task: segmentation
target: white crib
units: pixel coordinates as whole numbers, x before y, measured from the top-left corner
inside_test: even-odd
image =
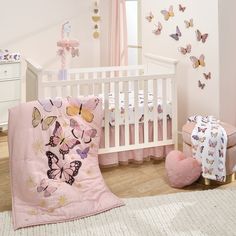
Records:
[[[58,71],[54,70],[46,70],[27,59],[26,86],[26,100],[29,101],[49,97],[65,97],[69,96],[76,97],[80,95],[94,95],[103,96],[104,102],[104,134],[105,142],[104,147],[99,149],[99,154],[103,154],[147,148],[169,145],[177,145],[177,97],[176,74],[176,69],[177,61],[172,59],[162,57],[146,53],[145,58],[146,65],[115,67],[83,68],[79,69],[69,69],[68,74],[68,79],[63,81],[58,80]],[[114,97],[113,111],[115,118],[114,128],[115,134],[114,141],[114,145],[110,146],[110,137],[109,137],[111,105],[109,97],[112,93]],[[142,143],[140,143],[139,128],[140,123],[139,110],[139,91],[141,90],[143,94],[143,108],[144,116],[142,121],[144,130]],[[130,119],[129,94],[133,90],[133,119],[132,123],[134,126],[134,142],[130,144]],[[171,113],[172,133],[171,138],[167,136],[167,128],[168,116]],[[124,98],[123,115],[121,123],[120,100],[121,91]],[[159,129],[158,128],[158,119],[162,119],[162,141],[158,136]],[[149,134],[150,130],[149,125],[150,120],[153,124],[153,137],[150,142]],[[120,125],[124,125],[124,137],[120,137]],[[162,118],[158,117],[158,109],[161,102],[162,114]],[[149,109],[149,93],[153,94],[151,103],[152,109]],[[171,104],[171,111],[167,113],[168,104]],[[120,139],[125,139],[121,146]]]

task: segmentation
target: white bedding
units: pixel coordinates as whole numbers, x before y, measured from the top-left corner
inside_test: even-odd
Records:
[[[138,111],[138,119],[141,124],[144,120],[144,94],[143,90],[139,90],[138,97],[139,97],[138,102],[139,106]],[[129,91],[129,122],[130,124],[134,124],[135,118],[134,97],[134,91]],[[109,96],[109,100],[110,120],[110,125],[113,126],[115,125],[115,98],[114,93],[110,93]],[[124,94],[123,92],[120,92],[119,98],[119,104],[120,118],[118,122],[120,124],[124,124],[125,122],[125,112],[124,114],[125,109]],[[148,118],[151,122],[152,121],[154,117],[153,108],[153,95],[152,93],[148,93]],[[163,117],[162,103],[162,99],[158,97],[158,118],[160,121]],[[167,109],[166,114],[167,112],[167,118],[171,118],[171,114],[172,106],[170,101],[167,101]],[[103,105],[104,103],[104,95],[100,94],[99,97],[103,98]]]

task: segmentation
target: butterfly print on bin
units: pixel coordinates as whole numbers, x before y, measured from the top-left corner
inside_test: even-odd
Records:
[[[162,10],[161,13],[164,17],[164,18],[167,22],[171,17],[174,17],[173,7],[172,4],[169,8],[169,12],[168,10]]]
[[[214,161],[215,160],[210,160],[207,158],[206,160],[207,164],[213,165]]]
[[[202,144],[206,139],[206,137],[201,137],[203,138],[199,138],[199,140]]]
[[[202,89],[203,90],[204,89],[206,84],[201,82],[199,79],[198,83],[198,87]]]
[[[204,174],[207,174],[212,175],[213,169],[214,168],[208,168],[204,167]]]
[[[225,176],[221,176],[215,175],[217,181],[219,181],[223,182],[225,180]]]
[[[201,146],[200,149],[200,153],[202,153],[204,149],[204,146]]]
[[[38,101],[42,106],[46,112],[51,112],[53,109],[53,107],[60,108],[61,108],[62,104],[62,100],[60,98],[56,98],[54,99],[50,99],[38,100]]]
[[[59,150],[59,152],[63,155],[63,159],[64,159],[64,155],[69,153],[70,149],[73,149],[76,145],[80,144],[80,141],[74,138],[65,137],[65,135],[61,126],[59,122],[57,120],[55,126],[53,133],[53,134],[50,138],[49,143],[45,145],[48,146],[54,147],[58,146]]]
[[[152,21],[154,18],[154,16],[152,12],[150,12],[149,15],[148,15],[145,17],[148,22],[152,22]]]
[[[159,21],[157,26],[155,23],[155,29],[153,30],[153,34],[158,35],[160,35],[163,28],[161,23]]]
[[[195,69],[201,66],[204,67],[205,67],[205,57],[202,53],[199,58],[199,60],[197,57],[193,56],[190,57],[190,61],[191,60],[193,64],[192,65],[194,69]]]
[[[69,96],[68,101],[71,104],[66,108],[66,112],[68,116],[74,116],[78,115],[82,117],[85,121],[90,123],[93,121],[94,117],[92,111],[95,110],[99,102],[99,99],[97,98],[93,100],[91,99],[85,102],[79,99],[71,98]]]
[[[47,171],[47,175],[49,179],[59,180],[68,184],[71,185],[73,184],[75,180],[74,177],[78,175],[79,170],[82,165],[81,161],[73,161],[69,163],[64,162],[58,158],[55,154],[50,151],[48,151],[47,150],[46,155],[48,159],[48,165],[50,169]]]
[[[70,126],[72,129],[72,133],[75,138],[81,140],[79,141],[83,141],[86,144],[90,143],[92,140],[92,139],[96,137],[97,131],[96,129],[92,128],[87,128],[87,127],[83,125],[78,123],[76,120],[72,119],[70,119]]]
[[[217,133],[211,132],[211,136],[212,138],[216,138],[218,134],[219,133],[215,132]]]
[[[204,128],[198,127],[198,132],[199,132],[206,133],[204,132],[208,129],[206,128]]]
[[[179,50],[183,55],[186,55],[187,53],[191,53],[191,46],[192,45],[188,44],[185,49],[185,47],[180,47]]]
[[[46,179],[42,179],[39,186],[37,188],[37,192],[39,193],[43,192],[44,193],[44,197],[50,197],[57,189],[56,187],[50,186],[47,184]]]
[[[203,43],[205,43],[208,37],[208,36],[207,32],[206,34],[200,34],[202,33],[198,30],[196,30],[196,35],[197,41],[201,42],[200,41]]]
[[[83,150],[78,149],[75,151],[79,154],[77,155],[80,155],[81,159],[83,159],[87,158],[89,150],[90,150],[90,147],[87,147]]]
[[[221,150],[219,150],[219,157],[222,157],[223,159],[223,151]]]
[[[209,147],[215,148],[217,144],[217,141],[211,142],[213,141],[209,140]]]
[[[184,22],[187,29],[194,26],[193,21],[193,19],[188,20],[190,21],[185,20]]]
[[[46,130],[56,121],[57,117],[55,116],[49,116],[45,118],[43,118],[38,108],[34,107],[33,109],[32,116],[32,125],[35,129],[40,123],[42,127],[42,130]]]
[[[214,153],[214,151],[208,151],[208,155],[213,157]]]
[[[179,5],[179,10],[180,12],[184,12],[186,9],[186,7],[181,5],[180,3]]]
[[[218,171],[221,172],[223,172],[224,168],[219,168],[218,166]]]
[[[199,140],[199,136],[197,135],[193,135],[192,138],[197,141]]]
[[[204,77],[206,80],[210,80],[211,78],[211,72],[207,73],[209,74],[203,73]]]
[[[178,26],[176,26],[176,33],[170,35],[170,37],[177,41],[179,41],[179,39],[182,35],[182,34]]]

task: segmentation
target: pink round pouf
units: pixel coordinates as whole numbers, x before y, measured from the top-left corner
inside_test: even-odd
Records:
[[[165,165],[166,170],[170,185],[171,186],[177,188],[182,188],[186,186],[190,185],[197,180],[200,176],[202,171],[201,166],[201,165],[197,160],[192,157],[190,157],[186,158],[186,157],[182,152],[175,150],[169,153],[166,158]]]

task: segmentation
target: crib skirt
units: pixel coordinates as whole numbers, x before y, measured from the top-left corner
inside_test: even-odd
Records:
[[[126,165],[130,163],[142,164],[143,162],[151,159],[158,160],[162,160],[170,151],[174,149],[174,145],[169,145],[165,146],[162,146],[150,148],[140,149],[130,151],[126,151],[107,154],[102,154],[98,156],[99,160],[100,167],[103,168],[111,167],[121,165]],[[113,147],[115,143],[115,127],[111,126],[109,131],[110,143],[110,147]],[[134,123],[129,125],[130,137],[130,144],[134,144],[135,134],[134,135],[135,129]],[[158,139],[161,141],[163,138],[163,124],[162,120],[158,120]],[[143,144],[144,136],[144,124],[140,122],[139,127],[139,142]],[[120,145],[124,145],[125,135],[125,129],[124,125],[120,125]],[[171,119],[168,119],[167,124],[167,138],[171,140],[171,134],[172,126]],[[153,142],[153,123],[151,120],[149,123],[149,142]],[[105,144],[105,140],[104,129],[102,131],[100,145],[101,148],[104,148]]]

